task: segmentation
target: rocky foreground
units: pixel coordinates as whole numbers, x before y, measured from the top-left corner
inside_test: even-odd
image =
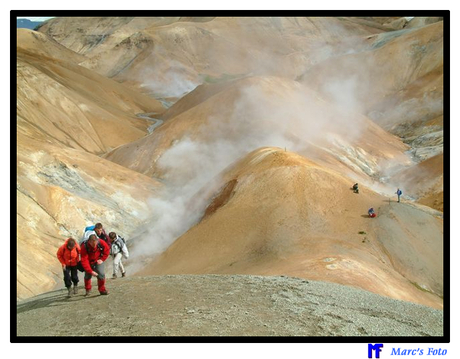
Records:
[[[273,277],[230,275],[169,275],[165,276],[129,277],[108,281],[109,296],[100,296],[94,286],[92,296],[85,297],[83,287],[77,295],[67,300],[65,289],[49,292],[17,303],[17,336],[328,336],[443,336],[443,311],[407,302],[391,299],[358,289],[336,284],[289,277]]]

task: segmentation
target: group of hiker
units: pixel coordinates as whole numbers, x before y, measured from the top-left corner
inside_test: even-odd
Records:
[[[111,254],[113,261],[113,270],[112,279],[116,279],[120,270],[122,278],[127,275],[122,262],[122,258],[129,259],[129,253],[124,239],[113,231],[107,235],[101,223],[96,224],[85,228],[83,237],[79,244],[74,238],[68,238],[61,247],[57,250],[57,256],[62,266],[65,286],[68,291],[67,297],[71,297],[74,294],[78,294],[78,271],[84,272],[85,296],[89,296],[92,288],[91,277],[97,277],[98,292],[102,295],[107,295],[108,292],[105,286],[105,272],[104,263]]]
[[[129,259],[129,253],[124,239],[113,231],[107,235],[101,223],[96,224],[85,228],[84,234],[82,239],[79,244],[74,238],[68,238],[61,247],[57,250],[57,257],[61,263],[64,277],[64,282],[68,292],[67,298],[74,294],[78,294],[78,271],[84,272],[85,296],[90,295],[92,287],[92,277],[97,277],[98,292],[102,295],[107,295],[108,291],[105,287],[105,272],[104,263],[110,255],[113,257],[113,270],[112,279],[116,279],[120,270],[122,278],[127,275],[122,262],[122,258]],[[376,217],[375,210],[371,207],[368,211],[368,215],[372,218]],[[359,193],[359,187],[357,182],[352,187],[354,193]],[[398,197],[399,204],[402,191],[398,188],[395,193]]]
[[[373,207],[371,207],[370,209],[369,207],[368,214],[370,218],[373,218],[377,216]],[[353,192],[359,194],[359,187],[358,183],[355,183],[352,187]],[[399,187],[395,193],[397,195],[398,199],[398,203],[400,203],[400,198],[402,194],[402,192]]]

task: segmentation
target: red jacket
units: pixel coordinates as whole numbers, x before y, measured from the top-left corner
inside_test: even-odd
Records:
[[[57,253],[57,257],[61,263],[67,266],[76,266],[79,260],[80,252],[80,247],[78,243],[76,241],[75,246],[72,250],[70,250],[66,247],[69,240],[68,238],[63,245],[58,249]]]
[[[86,245],[84,244],[81,245],[81,262],[85,272],[89,273],[93,272],[91,265],[95,264],[98,259],[105,261],[108,257],[110,252],[110,248],[108,244],[103,240],[99,240],[94,249],[87,241]],[[86,247],[88,248],[88,253],[86,248]]]

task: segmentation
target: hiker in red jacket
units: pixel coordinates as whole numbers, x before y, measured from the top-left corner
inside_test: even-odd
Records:
[[[61,263],[64,277],[64,282],[67,289],[68,293],[67,297],[70,298],[72,294],[72,290],[71,287],[73,282],[73,294],[78,294],[78,287],[77,287],[79,280],[78,275],[77,264],[79,260],[80,256],[80,247],[73,238],[68,238],[61,247],[57,250],[57,257]]]
[[[89,295],[91,291],[91,282],[92,276],[97,276],[98,290],[101,295],[107,295],[108,293],[105,287],[105,282],[104,261],[108,258],[110,251],[109,245],[103,240],[99,240],[95,234],[91,234],[88,240],[82,243],[81,248],[81,262],[85,272],[84,280],[86,292],[85,296]]]

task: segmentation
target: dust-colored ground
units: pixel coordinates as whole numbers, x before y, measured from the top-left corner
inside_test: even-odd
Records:
[[[180,275],[174,276],[128,277],[108,281],[109,296],[100,296],[95,288],[91,296],[85,297],[83,291],[67,300],[65,289],[49,292],[18,303],[17,310],[17,336],[272,336],[441,336],[443,332],[443,312],[428,307],[391,299],[358,289],[335,284],[281,276],[275,277],[224,275]]]

